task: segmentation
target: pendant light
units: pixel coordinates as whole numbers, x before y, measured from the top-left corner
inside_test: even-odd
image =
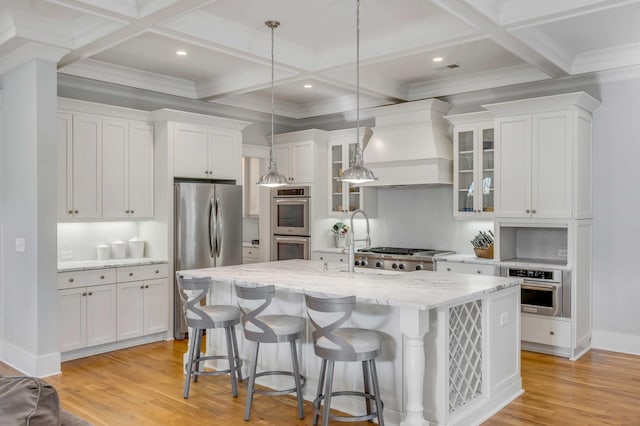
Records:
[[[276,162],[273,151],[274,141],[274,30],[281,24],[277,21],[271,20],[265,22],[265,25],[271,29],[271,137],[270,160],[269,166],[266,173],[259,178],[257,185],[273,188],[283,186],[288,184],[287,178],[284,176],[278,173]]]
[[[360,112],[359,88],[360,76],[359,63],[360,51],[359,47],[360,33],[360,0],[356,0],[357,7],[356,14],[356,67],[356,128],[357,140],[354,164],[342,172],[341,180],[354,184],[360,184],[379,180],[372,171],[365,167],[363,163],[363,149],[360,137],[359,112]]]

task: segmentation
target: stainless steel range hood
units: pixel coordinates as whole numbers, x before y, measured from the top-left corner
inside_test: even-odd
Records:
[[[372,130],[373,134],[365,147],[363,156],[365,165],[373,171],[380,180],[362,186],[434,185],[439,184],[452,184],[453,147],[449,134],[447,121],[442,117],[452,108],[450,104],[434,99],[430,99],[370,109],[365,112],[375,118],[375,126]]]

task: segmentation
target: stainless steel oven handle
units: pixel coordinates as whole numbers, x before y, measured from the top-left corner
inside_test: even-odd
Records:
[[[542,289],[552,291],[560,287],[558,285],[548,284],[534,284],[528,283],[526,284],[522,284],[521,287],[522,289],[533,290],[540,290]]]
[[[280,204],[298,204],[302,203],[305,204],[309,202],[309,198],[290,198],[280,199],[276,198],[277,199],[274,199],[275,203]]]

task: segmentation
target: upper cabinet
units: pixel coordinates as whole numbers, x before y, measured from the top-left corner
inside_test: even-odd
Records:
[[[375,216],[377,209],[377,189],[370,187],[364,187],[341,181],[342,172],[351,166],[355,160],[355,154],[357,147],[357,138],[356,129],[346,129],[344,130],[333,131],[329,133],[329,162],[328,166],[329,172],[329,214],[333,216],[340,215],[359,209],[364,209],[371,216]],[[365,129],[361,128],[360,134],[365,135]]]
[[[280,142],[274,148],[274,155],[279,173],[286,177],[290,183],[297,184],[312,183],[314,180],[314,141],[301,141],[303,142],[285,143]],[[280,135],[276,135],[276,143],[278,140]]]
[[[496,176],[496,218],[581,219],[592,217],[591,180],[591,113],[599,105],[598,101],[583,92],[532,99],[484,106],[495,115]]]
[[[153,128],[145,123],[106,119],[102,124],[102,168],[103,172],[102,183],[103,217],[108,218],[148,218],[153,216]]]
[[[453,212],[455,217],[476,219],[483,218],[492,218],[494,214],[495,186],[495,152],[494,125],[491,115],[486,112],[455,115],[446,117],[454,126],[453,136],[454,148],[454,159]]]
[[[98,218],[102,216],[101,177],[102,122],[101,117],[83,114],[58,113],[58,219],[89,219]]]
[[[241,160],[242,138],[240,132],[235,131],[194,125],[183,123],[174,123],[174,176],[189,178],[224,179],[240,180],[241,172]]]

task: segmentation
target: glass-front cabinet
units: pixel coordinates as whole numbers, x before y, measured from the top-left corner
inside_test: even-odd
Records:
[[[372,213],[374,215],[372,203],[375,203],[375,188],[363,187],[341,181],[342,172],[351,166],[355,160],[355,155],[357,147],[355,128],[330,132],[329,139],[329,213],[333,216],[342,215],[353,211],[357,209],[364,209],[368,214]]]
[[[454,216],[461,218],[493,217],[494,211],[495,186],[494,167],[495,152],[494,135],[494,125],[489,114],[485,112],[456,115],[447,117],[454,125],[454,185],[453,208]]]

